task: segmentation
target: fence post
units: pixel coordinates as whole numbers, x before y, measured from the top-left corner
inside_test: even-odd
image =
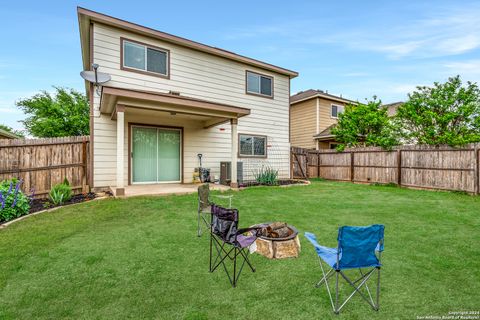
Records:
[[[401,186],[402,182],[402,178],[401,174],[402,170],[402,151],[403,150],[399,149],[397,151],[397,185],[400,186]]]
[[[304,153],[305,159],[305,178],[308,179],[309,177],[309,153],[307,152]]]
[[[82,143],[82,162],[83,166],[82,185],[82,192],[84,193],[88,192],[87,183],[87,173],[88,169],[87,164],[87,145],[85,140],[83,140]]]
[[[351,154],[350,161],[351,159],[350,164],[350,168],[351,182],[354,182],[354,152],[352,151],[349,153]]]
[[[317,151],[317,178],[320,178],[320,154],[318,150]]]
[[[480,173],[479,160],[480,152],[479,154],[480,149],[478,148],[478,144],[475,144],[474,151],[475,162],[474,173],[474,194],[478,195],[480,192]]]
[[[292,146],[290,149],[290,179],[293,179],[294,178],[293,171],[293,165],[294,167],[293,158],[293,154],[294,150]]]

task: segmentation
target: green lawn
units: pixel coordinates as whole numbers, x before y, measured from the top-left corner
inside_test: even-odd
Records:
[[[480,198],[461,194],[411,190],[388,187],[317,181],[309,186],[252,188],[235,193],[234,205],[239,208],[242,226],[273,220],[286,221],[297,227],[301,233],[302,252],[300,258],[272,261],[257,255],[250,256],[258,272],[244,271],[236,289],[231,288],[221,268],[211,275],[208,271],[208,237],[196,238],[196,195],[161,197],[143,197],[120,200],[95,201],[31,217],[0,231],[0,319],[141,319],[145,318],[178,319],[414,319],[418,316],[447,315],[449,311],[480,310]],[[320,243],[335,247],[337,227],[341,225],[365,225],[373,223],[385,224],[385,251],[383,256],[381,304],[379,312],[375,312],[357,295],[338,316],[333,315],[325,288],[313,288],[321,275],[313,249],[303,236],[304,230],[316,233]]]

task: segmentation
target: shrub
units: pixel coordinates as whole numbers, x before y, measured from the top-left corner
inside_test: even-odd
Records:
[[[70,200],[73,194],[71,187],[69,185],[68,180],[67,180],[62,183],[56,185],[50,190],[49,197],[50,201],[55,205],[62,205],[66,202]]]
[[[0,182],[0,222],[8,221],[29,213],[30,207],[30,199],[19,189],[23,181],[16,179],[12,179]]]
[[[262,166],[262,168],[257,171],[254,175],[257,182],[264,185],[278,185],[278,170],[275,170],[267,166]]]

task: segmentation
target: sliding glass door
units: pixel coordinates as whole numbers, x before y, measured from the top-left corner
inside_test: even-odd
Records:
[[[174,182],[180,182],[181,178],[181,129],[160,128],[133,126],[132,129],[132,183],[151,183]]]

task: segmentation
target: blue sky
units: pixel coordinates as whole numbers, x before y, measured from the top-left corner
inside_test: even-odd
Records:
[[[377,96],[387,103],[405,99],[407,94],[418,85],[427,85],[437,81],[445,81],[449,76],[460,74],[464,80],[480,82],[480,3],[475,1],[239,1],[138,1],[9,1],[2,4],[0,12],[0,33],[2,41],[0,53],[0,122],[21,130],[22,114],[13,103],[23,97],[28,97],[42,90],[51,91],[53,85],[85,90],[79,73],[82,69],[76,9],[77,5],[207,44],[219,47],[297,71],[301,75],[292,81],[292,92],[313,88],[326,90],[356,100]]]

